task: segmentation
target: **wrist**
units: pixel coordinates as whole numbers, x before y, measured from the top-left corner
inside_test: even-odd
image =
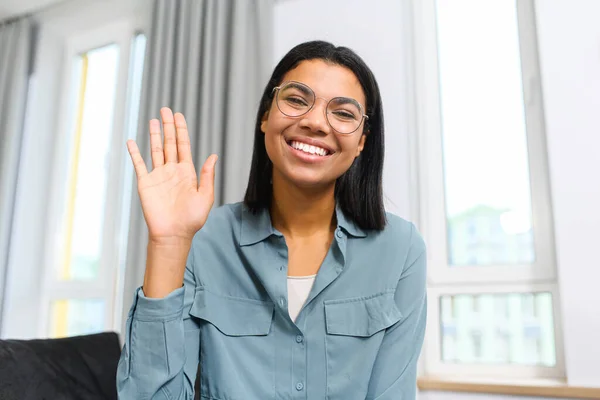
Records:
[[[194,237],[183,236],[179,236],[175,235],[173,236],[154,237],[150,236],[148,239],[148,245],[157,249],[173,249],[190,247]]]

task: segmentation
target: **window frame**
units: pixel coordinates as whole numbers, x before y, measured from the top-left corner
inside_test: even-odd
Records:
[[[417,224],[425,239],[428,249],[428,325],[423,352],[423,371],[426,375],[439,376],[525,378],[565,378],[565,368],[559,294],[557,282],[554,233],[544,119],[534,4],[533,0],[516,0],[519,31],[519,39],[530,179],[533,230],[536,259],[531,265],[497,266],[484,267],[470,266],[449,268],[448,257],[442,143],[442,134],[437,37],[437,13],[435,0],[414,0],[410,2],[411,28],[410,54],[413,60],[411,75],[413,94],[410,107],[414,114],[411,124],[414,136],[411,140],[415,160],[410,161],[418,190],[414,197]],[[439,300],[443,295],[474,293],[523,293],[541,290],[552,292],[556,353],[556,365],[552,367],[508,365],[462,364],[446,364],[441,361],[440,307]]]
[[[435,287],[428,287],[428,313],[427,322],[428,330],[425,341],[426,351],[424,361],[427,375],[473,377],[492,377],[530,379],[557,378],[565,378],[563,341],[560,314],[555,311],[553,317],[556,348],[556,363],[554,367],[515,365],[503,364],[471,364],[445,363],[441,361],[441,336],[439,332],[441,312],[439,302],[441,297],[446,295],[479,294],[492,294],[550,292],[552,297],[553,311],[558,308],[559,300],[559,294],[557,285],[553,283],[515,283],[508,285],[488,284],[483,293],[480,285],[467,284]]]

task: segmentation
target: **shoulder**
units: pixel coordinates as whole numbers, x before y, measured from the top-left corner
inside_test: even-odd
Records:
[[[384,230],[379,233],[386,241],[391,241],[398,244],[403,244],[409,246],[413,250],[419,252],[425,251],[425,242],[420,232],[417,228],[414,223],[407,220],[397,215],[390,212],[386,212],[386,218],[387,222]]]
[[[407,220],[393,213],[386,212],[386,216],[387,222],[385,228],[375,234],[374,242],[379,245],[375,247],[380,247],[380,251],[390,254],[397,260],[404,260],[404,265],[410,265],[425,254],[426,250],[426,245],[422,235],[413,222]]]

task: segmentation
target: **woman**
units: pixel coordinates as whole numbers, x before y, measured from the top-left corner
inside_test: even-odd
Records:
[[[372,72],[352,50],[316,40],[296,46],[278,64],[262,96],[257,117],[252,165],[244,202],[212,209],[215,155],[209,157],[202,168],[199,186],[192,161],[187,129],[183,115],[163,108],[164,149],[158,119],[150,122],[153,170],[149,174],[134,141],[127,142],[138,179],[138,190],[149,231],[148,255],[143,287],[137,290],[128,320],[126,338],[118,370],[118,390],[121,399],[191,399],[198,365],[200,369],[200,398],[229,400],[304,399],[415,399],[416,364],[422,344],[426,317],[426,259],[424,242],[412,224],[383,210],[382,173],[384,149],[383,114],[379,90]]]

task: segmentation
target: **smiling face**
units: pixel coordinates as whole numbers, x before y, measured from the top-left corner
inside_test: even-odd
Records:
[[[336,179],[346,172],[363,149],[366,136],[364,134],[364,120],[357,130],[350,134],[341,134],[332,129],[326,118],[326,109],[330,99],[342,97],[356,100],[364,110],[366,106],[365,94],[358,80],[352,71],[344,67],[319,60],[302,61],[297,67],[284,74],[283,82],[298,82],[311,88],[316,96],[316,100],[312,109],[300,117],[290,117],[281,112],[274,98],[268,112],[262,117],[261,130],[265,135],[265,145],[267,153],[273,165],[273,181],[282,179],[299,187],[311,187],[328,186],[335,183]]]

